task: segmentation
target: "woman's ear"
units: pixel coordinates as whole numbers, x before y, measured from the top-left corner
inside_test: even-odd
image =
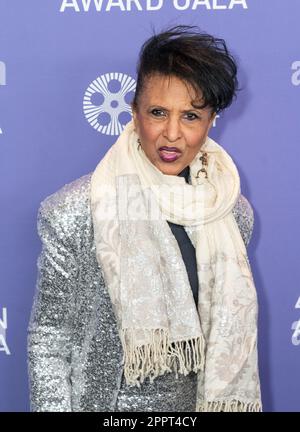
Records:
[[[212,112],[210,122],[210,128],[212,126],[217,114],[216,112]]]

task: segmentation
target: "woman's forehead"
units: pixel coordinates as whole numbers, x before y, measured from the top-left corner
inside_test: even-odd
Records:
[[[156,74],[145,79],[143,87],[141,94],[142,98],[148,102],[146,103],[155,104],[159,103],[163,100],[166,100],[174,98],[192,106],[192,102],[195,103],[196,101],[201,102],[202,98],[202,93],[200,90],[196,92],[192,85],[189,83],[172,75],[167,76]]]

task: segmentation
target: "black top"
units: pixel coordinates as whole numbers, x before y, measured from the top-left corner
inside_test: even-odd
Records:
[[[198,280],[197,269],[195,248],[191,242],[190,239],[183,226],[167,221],[178,243],[187,272],[196,305],[198,304]],[[177,175],[184,177],[188,184],[188,180],[190,171],[189,166],[188,166]]]

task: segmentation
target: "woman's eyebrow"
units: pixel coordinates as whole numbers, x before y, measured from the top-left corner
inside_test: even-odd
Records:
[[[151,104],[149,107],[149,109],[153,108],[157,108],[165,110],[165,111],[169,111],[169,109],[158,104]],[[179,111],[182,113],[184,113],[192,111],[192,110],[199,111],[199,112],[202,111],[200,108],[196,108],[193,107]]]

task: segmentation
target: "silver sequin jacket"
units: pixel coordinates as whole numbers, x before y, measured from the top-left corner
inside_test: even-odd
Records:
[[[96,257],[89,198],[91,172],[66,185],[42,201],[39,208],[37,221],[38,231],[42,244],[42,250],[37,261],[38,273],[35,295],[28,330],[28,362],[31,411],[109,411],[126,410],[116,405],[124,382],[122,359],[122,348],[118,333],[117,324],[101,269],[98,264]],[[246,247],[253,231],[253,210],[246,198],[241,195],[233,211]],[[177,380],[160,377],[153,381],[159,383],[161,389],[149,386],[146,400],[149,411],[151,399],[157,398],[162,389],[172,394],[172,387]],[[129,411],[140,410],[148,410],[141,405],[138,408],[138,395],[125,390],[124,399]],[[173,410],[162,404],[167,399],[161,394],[160,411]],[[189,396],[191,391],[187,388],[186,392]],[[183,404],[179,399],[176,404]]]

